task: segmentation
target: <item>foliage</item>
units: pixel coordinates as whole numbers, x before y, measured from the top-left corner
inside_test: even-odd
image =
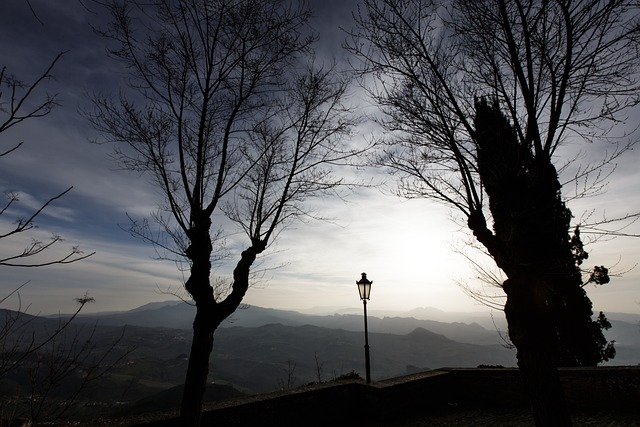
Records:
[[[364,379],[360,376],[360,374],[353,370],[345,374],[341,374],[334,379],[338,381],[343,380],[360,380]]]
[[[567,182],[589,181],[575,197],[597,194],[602,189],[607,167],[633,146],[635,141],[613,127],[623,123],[626,113],[638,105],[640,89],[638,51],[639,22],[637,1],[554,1],[500,0],[496,1],[364,0],[365,7],[356,14],[357,26],[347,47],[361,60],[360,72],[375,79],[367,89],[384,114],[379,120],[388,130],[387,149],[375,160],[399,176],[399,194],[408,197],[427,197],[447,204],[463,215],[470,231],[508,278],[501,285],[507,296],[505,308],[510,338],[518,350],[519,364],[529,389],[537,425],[570,424],[555,366],[593,365],[613,355],[601,331],[605,323],[592,319],[591,303],[584,290],[584,283],[608,283],[607,268],[598,265],[586,281],[578,268],[586,256],[579,232],[594,228],[594,224],[580,224],[570,236],[572,215],[562,196],[563,184],[556,166],[566,143],[612,142],[614,149],[598,164],[575,167],[575,176]],[[640,215],[635,212],[617,219],[632,220]],[[613,223],[614,219],[602,221],[601,227]]]

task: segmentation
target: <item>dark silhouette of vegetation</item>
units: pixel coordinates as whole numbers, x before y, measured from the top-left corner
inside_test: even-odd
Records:
[[[52,423],[78,413],[88,401],[83,396],[131,352],[119,347],[124,335],[124,328],[119,336],[106,342],[95,339],[96,326],[84,324],[78,325],[74,324],[74,320],[87,303],[93,302],[93,298],[85,297],[76,299],[79,305],[74,314],[66,318],[60,317],[52,328],[43,326],[43,319],[18,311],[2,310],[3,326],[0,332],[0,378],[7,393],[0,399],[2,406],[0,413],[0,421],[22,420],[30,425],[37,425],[41,422]]]
[[[320,362],[317,353],[315,353],[314,358],[315,363],[316,381],[320,384],[323,380],[324,362]]]
[[[250,285],[251,266],[290,221],[316,217],[304,204],[307,199],[336,192],[345,183],[333,174],[334,166],[348,161],[357,152],[341,149],[341,138],[348,135],[353,122],[343,101],[348,83],[330,67],[316,66],[311,58],[314,39],[306,26],[311,13],[296,2],[257,0],[193,0],[104,2],[112,17],[111,27],[99,30],[112,42],[111,55],[126,66],[130,77],[129,96],[122,92],[119,99],[95,97],[95,111],[89,118],[107,141],[116,143],[116,156],[125,169],[148,174],[165,199],[151,219],[160,227],[158,233],[149,221],[132,222],[131,233],[165,251],[164,258],[188,263],[189,273],[184,287],[198,307],[193,325],[193,337],[181,408],[182,426],[198,426],[215,332],[220,323],[237,309]],[[230,280],[218,287],[211,278],[212,264],[233,251],[221,244],[231,229],[222,230],[214,215],[224,213],[247,237]]]
[[[469,226],[478,240],[484,245],[508,278],[501,286],[508,297],[504,309],[508,323],[510,339],[517,349],[519,366],[525,374],[525,380],[531,392],[532,400],[551,395],[556,397],[555,403],[562,394],[560,383],[547,374],[544,383],[536,379],[550,366],[593,366],[616,355],[612,343],[607,343],[601,330],[609,324],[604,317],[593,320],[592,305],[583,288],[583,282],[579,266],[584,258],[584,252],[576,250],[579,238],[569,236],[571,213],[559,196],[560,186],[557,173],[550,161],[536,160],[531,151],[520,148],[511,126],[496,105],[490,105],[483,99],[477,101],[475,123],[478,171],[489,199],[489,206],[494,223],[493,232],[488,230],[484,217],[473,215],[469,217]],[[560,419],[562,407],[551,408],[553,418]],[[600,281],[609,282],[607,276]],[[543,406],[534,400],[534,405]]]
[[[27,358],[45,348],[67,329],[87,303],[95,302],[93,298],[86,296],[75,300],[80,304],[75,312],[67,318],[61,321],[58,327],[50,334],[39,340],[34,331],[28,331],[27,326],[36,318],[29,316],[23,312],[21,305],[16,312],[7,311],[3,320],[0,332],[0,354],[2,354],[2,359],[0,359],[0,376],[1,376],[13,370],[21,364]],[[11,292],[0,300],[0,304],[4,303],[11,297],[18,294],[19,290],[27,284],[24,284]]]
[[[23,249],[13,254],[5,255],[0,258],[0,266],[15,267],[39,267],[58,264],[69,264],[87,258],[94,253],[84,254],[78,247],[74,247],[67,253],[62,256],[52,257],[46,257],[51,253],[54,246],[62,242],[61,236],[53,234],[49,241],[44,241],[34,237],[30,232],[36,227],[36,220],[51,204],[69,192],[74,187],[70,187],[47,200],[36,209],[26,215],[16,214],[22,210],[16,207],[20,201],[20,193],[16,191],[5,193],[6,201],[0,209],[0,216],[5,224],[14,224],[8,229],[0,230],[0,241],[6,242],[10,239],[25,238],[28,242],[24,244]],[[44,84],[52,77],[51,72],[63,54],[58,54],[43,73],[32,82],[27,83],[10,74],[6,67],[2,67],[0,71],[0,137],[9,129],[21,125],[26,121],[47,116],[57,104],[55,95],[47,94],[39,97],[39,92]],[[25,142],[7,142],[3,139],[0,143],[0,160],[22,147]]]
[[[277,388],[281,390],[286,390],[291,389],[295,387],[298,380],[296,373],[297,363],[290,359],[286,361],[285,375],[286,373],[285,378],[279,378],[277,381]]]
[[[93,302],[93,298],[86,295],[77,299],[78,307],[70,317],[60,320],[56,328],[49,331],[38,331],[31,325],[35,318],[24,313],[19,293],[29,282],[25,282],[0,299],[0,305],[15,297],[20,301],[17,312],[3,311],[4,318],[0,320],[0,377],[5,377],[18,371],[29,371],[28,396],[17,396],[18,402],[4,400],[1,418],[17,418],[26,417],[32,424],[42,419],[54,421],[61,417],[73,407],[79,394],[88,384],[102,376],[110,368],[102,363],[114,348],[117,343],[90,364],[88,357],[94,346],[88,338],[80,343],[78,333],[72,334],[70,325],[87,303]],[[0,209],[0,215],[3,224],[13,224],[0,232],[0,239],[7,247],[20,241],[26,241],[21,248],[14,253],[7,252],[0,260],[0,266],[6,268],[13,267],[33,268],[74,263],[92,256],[94,252],[85,255],[77,246],[60,255],[55,249],[64,240],[56,233],[47,241],[40,240],[32,232],[37,227],[36,221],[50,205],[68,193],[74,187],[69,187],[26,214],[22,214],[23,208],[19,205],[21,196],[18,190],[6,193],[6,202]],[[33,82],[27,83],[14,76],[4,66],[0,71],[0,137],[4,137],[6,131],[29,121],[47,116],[57,104],[56,96],[48,93],[41,95],[43,86],[52,78],[51,72],[62,56],[58,54],[43,72]],[[17,150],[23,148],[24,142],[8,142],[3,138],[1,142],[0,159],[4,159]],[[51,399],[54,389],[65,388],[69,391],[64,399]],[[83,376],[76,378],[80,366],[85,370]]]
[[[353,370],[345,374],[342,374],[336,377],[335,380],[363,380],[363,379],[360,375],[360,374]]]
[[[555,166],[566,141],[590,142],[611,141],[615,149],[600,163],[579,167],[575,158],[565,159],[578,170],[569,182],[588,181],[574,197],[596,194],[603,189],[608,167],[634,144],[630,137],[612,141],[613,127],[623,121],[626,112],[638,104],[638,4],[631,1],[545,1],[499,0],[495,2],[407,0],[364,0],[364,7],[355,14],[357,25],[347,46],[361,61],[361,72],[377,80],[368,90],[385,115],[379,120],[392,134],[387,140],[387,150],[375,161],[399,175],[399,194],[408,197],[426,197],[446,203],[464,215],[469,230],[508,278],[501,284],[506,296],[505,312],[511,340],[517,349],[518,363],[528,388],[537,425],[570,425],[556,367],[594,365],[615,355],[612,345],[605,340],[601,330],[610,326],[603,314],[592,320],[592,307],[583,287],[587,283],[604,284],[609,281],[607,268],[598,265],[584,279],[579,268],[587,256],[579,234],[590,230],[605,234],[614,222],[634,220],[638,213],[607,219],[599,224],[578,224],[571,235],[571,213],[565,204],[564,185]],[[622,234],[610,229],[611,236]]]
[[[479,225],[470,216],[469,224],[476,237],[489,250],[499,267],[510,277],[502,286],[508,297],[505,312],[511,326],[527,320],[516,318],[523,315],[522,304],[532,304],[537,301],[544,306],[532,311],[538,314],[550,311],[544,318],[552,319],[550,326],[557,334],[554,354],[560,366],[592,366],[615,355],[612,345],[606,342],[601,329],[611,327],[602,313],[596,320],[592,320],[591,304],[583,288],[584,284],[579,266],[587,256],[577,230],[571,237],[569,233],[572,214],[559,195],[560,184],[557,173],[550,162],[537,160],[531,151],[521,149],[512,127],[496,105],[489,105],[484,98],[476,102],[475,128],[478,148],[478,171],[489,199],[489,206],[494,224],[494,231],[489,233],[481,217]],[[518,295],[519,292],[531,292],[538,286],[517,284],[523,275],[533,277],[540,275],[544,277],[545,285],[540,296]],[[609,280],[605,267],[596,267],[598,284],[606,284]],[[524,303],[512,304],[520,298],[524,299]],[[518,348],[526,344],[513,341]],[[541,324],[537,331],[544,331]],[[539,347],[549,348],[550,344]]]

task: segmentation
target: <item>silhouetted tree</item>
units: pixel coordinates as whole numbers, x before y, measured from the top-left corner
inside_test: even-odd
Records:
[[[70,325],[87,303],[94,301],[89,296],[77,299],[79,306],[74,314],[66,319],[61,319],[56,328],[43,334],[29,328],[33,318],[22,312],[22,306],[18,306],[18,311],[3,311],[0,321],[0,377],[19,369],[24,369],[31,359],[41,360],[44,355],[48,356],[47,366],[51,375],[34,377],[30,387],[30,401],[32,405],[28,417],[31,423],[46,415],[51,420],[61,416],[72,406],[81,390],[96,377],[92,374],[97,372],[104,373],[104,367],[98,364],[84,366],[91,371],[71,391],[71,395],[62,403],[56,400],[54,412],[44,411],[44,407],[50,404],[48,392],[74,373],[73,365],[86,359],[90,341],[85,341],[83,347],[66,348],[64,355],[50,348],[69,332]],[[7,201],[0,209],[0,218],[5,229],[0,232],[0,240],[7,248],[19,241],[26,241],[20,249],[13,253],[8,249],[0,259],[0,264],[3,268],[20,267],[31,268],[74,263],[93,255],[95,253],[84,254],[77,246],[62,255],[55,254],[55,246],[63,241],[59,235],[54,234],[48,242],[35,238],[31,231],[37,227],[36,220],[51,204],[72,190],[72,186],[45,201],[37,208],[23,215],[23,208],[19,207],[20,193],[16,190],[6,194]],[[51,77],[52,70],[63,55],[58,54],[44,72],[28,83],[11,74],[4,65],[0,71],[0,147],[0,159],[5,160],[9,155],[22,147],[24,142],[6,141],[5,132],[12,128],[23,125],[29,120],[46,117],[56,105],[56,96],[46,93],[42,95],[43,87]],[[10,291],[0,299],[0,305],[4,304],[10,297],[18,295],[27,282]]]
[[[289,358],[286,362],[286,368],[284,369],[286,374],[284,379],[280,378],[277,379],[277,385],[278,389],[283,390],[287,390],[295,387],[295,385],[298,379],[296,375],[297,363]]]
[[[9,246],[9,239],[18,240],[23,237],[27,240],[22,249],[12,254],[8,252],[0,259],[0,267],[39,267],[60,264],[68,264],[87,258],[95,253],[83,254],[76,246],[62,256],[47,257],[55,245],[63,241],[59,235],[53,235],[50,241],[42,241],[36,238],[29,232],[36,227],[36,220],[49,205],[69,192],[72,186],[57,195],[50,198],[36,209],[24,216],[17,214],[23,210],[15,207],[20,201],[20,196],[17,190],[6,194],[7,200],[0,210],[0,218],[3,225],[11,224],[7,229],[0,231],[0,241]],[[47,116],[56,105],[56,96],[47,93],[41,95],[42,88],[51,77],[52,70],[63,55],[59,53],[43,72],[30,83],[26,83],[10,73],[4,65],[0,71],[0,159],[4,159],[23,146],[24,142],[5,141],[5,132],[30,120]],[[68,321],[61,324],[59,328],[43,341],[23,340],[18,348],[8,344],[7,337],[15,333],[20,319],[20,314],[3,319],[0,334],[0,347],[4,356],[0,362],[0,376],[17,367],[21,361],[44,346],[64,330],[84,306],[88,298],[81,302],[78,310]],[[11,296],[18,293],[27,283],[23,283],[0,299],[0,304],[4,303]]]
[[[22,250],[12,254],[3,255],[0,259],[0,266],[17,267],[38,267],[59,264],[67,264],[87,258],[94,253],[84,254],[76,247],[72,248],[68,253],[60,257],[47,257],[51,252],[52,247],[63,240],[60,236],[54,234],[49,241],[39,240],[29,233],[36,225],[36,220],[49,205],[69,192],[74,187],[70,187],[49,199],[38,208],[23,216],[16,213],[22,210],[15,207],[20,201],[20,191],[12,191],[5,194],[6,202],[0,209],[0,218],[4,227],[11,224],[8,228],[0,231],[0,240],[7,242],[11,239],[23,238],[29,242],[24,244]],[[40,95],[39,92],[46,81],[51,78],[51,71],[62,56],[58,54],[43,73],[30,83],[26,83],[15,76],[11,75],[4,65],[0,71],[0,139],[0,159],[3,159],[20,148],[24,142],[7,142],[4,137],[4,132],[14,127],[21,125],[26,121],[47,116],[52,110],[56,104],[56,97],[50,94]]]
[[[60,322],[57,328],[49,334],[44,337],[37,337],[33,331],[27,332],[25,326],[31,322],[35,317],[28,316],[23,310],[20,304],[17,311],[5,311],[0,330],[0,353],[2,356],[0,359],[0,376],[4,375],[9,372],[15,369],[26,359],[33,354],[44,348],[51,342],[55,340],[57,336],[63,333],[84,307],[88,303],[94,302],[93,298],[86,296],[77,300],[79,306],[72,315]],[[1,298],[0,304],[4,303],[11,297],[17,294],[22,287],[26,285],[26,283]]]
[[[97,340],[94,335],[96,328],[86,324],[77,326],[74,321],[86,304],[94,302],[93,298],[86,296],[75,299],[79,306],[71,316],[59,318],[58,322],[47,319],[47,322],[54,322],[52,327],[43,326],[44,319],[24,313],[19,306],[18,311],[4,310],[0,311],[0,378],[7,379],[4,385],[16,383],[15,392],[2,396],[1,403],[0,422],[5,422],[23,420],[33,426],[41,422],[53,423],[74,413],[86,400],[80,396],[102,378],[130,352],[121,348],[120,343],[125,331],[112,341]],[[20,290],[16,289],[0,300],[0,305]]]
[[[409,197],[429,197],[454,207],[466,217],[469,229],[508,277],[502,286],[507,298],[505,308],[510,338],[518,350],[518,362],[530,394],[536,425],[571,425],[557,374],[557,366],[593,365],[612,356],[613,350],[603,337],[602,328],[609,326],[603,315],[593,321],[591,304],[582,286],[588,282],[607,283],[608,277],[605,267],[597,267],[589,278],[582,280],[579,266],[586,257],[577,228],[573,238],[570,231],[571,212],[565,205],[554,160],[559,154],[558,148],[567,140],[592,142],[610,135],[611,126],[621,122],[626,111],[638,104],[638,3],[630,1],[568,1],[498,0],[492,1],[364,0],[364,8],[355,15],[357,26],[347,47],[362,60],[361,72],[376,78],[369,92],[384,112],[381,122],[394,133],[378,161],[400,176],[400,194]],[[631,147],[632,142],[623,142],[601,163],[578,170],[575,180],[595,175],[595,185],[585,189],[601,189],[600,170]],[[493,227],[486,222],[490,213]]]
[[[135,95],[95,99],[96,110],[90,118],[108,141],[117,142],[116,155],[126,169],[148,173],[166,201],[153,216],[162,231],[154,234],[148,222],[132,224],[133,234],[167,250],[170,255],[188,261],[191,270],[184,286],[196,304],[197,312],[181,410],[181,426],[198,425],[215,331],[220,323],[237,309],[248,289],[252,264],[290,220],[314,216],[303,204],[307,198],[336,191],[343,181],[333,175],[332,168],[356,153],[341,149],[341,138],[349,133],[353,122],[347,118],[348,109],[342,103],[348,82],[339,79],[333,68],[316,67],[308,57],[314,38],[306,34],[310,12],[295,2],[264,0],[158,0],[139,2],[108,2],[113,21],[111,27],[102,32],[117,46],[110,53],[127,66]],[[218,260],[220,224],[213,224],[214,213],[223,212],[246,233],[246,249],[241,252],[226,293],[213,288],[210,277],[213,261]]]

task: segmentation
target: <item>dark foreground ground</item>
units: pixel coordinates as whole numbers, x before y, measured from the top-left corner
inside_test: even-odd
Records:
[[[272,425],[283,427],[354,427],[365,426],[370,427],[515,426],[534,426],[524,388],[518,370],[511,368],[443,368],[366,384],[360,380],[338,381],[314,384],[264,395],[248,396],[215,403],[203,413],[203,426],[241,427],[245,426]],[[560,372],[563,386],[572,415],[573,425],[577,427],[640,426],[640,366],[627,367],[563,368]],[[149,413],[124,419],[93,422],[91,426],[181,427],[175,412]]]
[[[502,409],[498,410],[479,409],[475,410],[454,411],[444,414],[418,417],[388,427],[428,427],[455,426],[494,427],[498,426],[527,427],[535,427],[530,411],[522,409]],[[617,427],[640,426],[640,408],[636,413],[582,411],[572,414],[573,425],[577,427]]]
[[[378,427],[463,427],[467,426],[474,427],[535,427],[532,417],[529,411],[525,409],[476,409],[458,410],[454,409],[446,413],[434,414],[426,414],[409,419],[392,423],[379,424]],[[575,427],[625,427],[640,426],[640,402],[637,412],[631,412],[577,411],[572,414],[573,423]],[[102,422],[92,422],[91,427],[125,427],[151,421],[142,417],[125,421],[110,420]]]

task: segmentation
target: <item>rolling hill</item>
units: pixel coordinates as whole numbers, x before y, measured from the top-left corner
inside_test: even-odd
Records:
[[[314,315],[250,306],[238,311],[216,331],[209,379],[217,396],[233,396],[239,393],[256,394],[318,381],[327,381],[346,374],[364,373],[364,361],[362,316],[350,313],[327,315]],[[98,344],[93,351],[97,356],[120,338],[116,350],[125,357],[100,381],[99,387],[84,391],[82,397],[88,407],[102,415],[129,414],[162,406],[175,405],[187,366],[194,308],[184,303],[153,303],[128,312],[87,315],[78,317],[64,340],[91,340]],[[505,347],[499,333],[474,322],[447,322],[389,315],[383,317],[369,316],[372,379],[376,381],[422,370],[446,367],[475,367],[479,365],[516,366],[515,352]],[[606,336],[617,341],[618,356],[610,364],[634,365],[640,363],[640,327],[634,315],[610,316],[613,326]],[[32,328],[37,339],[57,327],[61,319],[24,315],[23,333]],[[29,365],[22,369],[0,378],[0,390],[7,396],[20,391],[29,373]],[[3,319],[16,313],[0,310]]]

